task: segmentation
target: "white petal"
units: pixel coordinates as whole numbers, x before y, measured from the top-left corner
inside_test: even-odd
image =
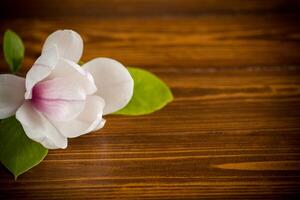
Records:
[[[49,120],[40,113],[34,109],[34,108],[29,101],[27,101],[17,110],[16,117],[21,123],[27,136],[33,140],[40,143],[45,147],[49,149],[64,148],[68,147],[67,146],[67,138],[61,135],[57,129],[51,124]]]
[[[106,58],[96,58],[83,65],[83,68],[87,70],[91,73],[94,78],[94,80],[98,89],[95,95],[101,96],[105,101],[104,114],[112,113],[122,108],[127,105],[131,98],[133,94],[133,80],[130,74],[126,68],[120,63],[112,59]]]
[[[32,67],[28,72],[26,76],[26,89],[25,98],[29,100],[32,96],[32,88],[39,82],[46,78],[50,74],[57,64],[59,59],[58,54],[57,48],[54,44],[53,46],[43,53],[36,61]]]
[[[24,100],[25,88],[25,80],[24,78],[9,74],[1,74],[0,77],[0,119],[3,119],[11,116],[15,114],[16,110],[20,107]]]
[[[53,44],[57,45],[59,52],[60,56],[78,63],[82,55],[83,49],[83,41],[81,37],[77,32],[70,30],[59,30],[49,35],[44,44],[43,48],[43,52],[53,45]]]
[[[88,133],[94,130],[99,127],[103,127],[104,125],[102,117],[104,105],[105,104],[103,99],[97,96],[88,96],[86,100],[86,104],[84,109],[82,113],[75,119],[71,121],[63,123],[61,122],[53,122],[54,124],[65,137],[72,138]]]
[[[72,61],[65,59],[61,58],[58,62],[56,67],[55,68],[47,78],[49,80],[56,78],[63,78],[63,79],[67,78],[71,79],[76,80],[77,84],[78,85],[79,85],[84,89],[86,94],[89,95],[95,93],[97,89],[93,78],[91,74],[82,68],[76,63]]]
[[[106,122],[106,120],[104,119],[102,119],[97,126],[93,131],[96,131],[104,127],[104,126]]]

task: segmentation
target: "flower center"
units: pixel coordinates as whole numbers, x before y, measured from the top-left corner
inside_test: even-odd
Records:
[[[72,99],[68,98],[68,94],[76,94],[76,92],[65,85],[68,83],[61,82],[64,80],[53,79],[51,80],[47,80],[40,82],[33,87],[32,92],[32,97],[30,101],[35,108],[39,111],[44,114],[50,119],[58,121],[71,120],[78,116],[84,108],[85,104],[85,99]],[[78,97],[82,97],[83,94],[79,93]]]
[[[36,109],[40,110],[44,110],[45,109],[43,104],[42,97],[43,91],[43,87],[39,87],[39,84],[37,84],[33,87],[32,91],[32,95],[31,102],[36,108]]]

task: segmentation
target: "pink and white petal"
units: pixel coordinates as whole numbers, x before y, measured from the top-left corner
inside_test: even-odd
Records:
[[[51,74],[52,70],[54,69],[57,64],[59,59],[57,47],[53,45],[38,58],[32,67],[28,72],[26,76],[26,88],[25,99],[31,99],[32,95],[32,89],[36,84],[44,79]]]
[[[24,78],[9,74],[1,74],[0,77],[0,119],[3,119],[11,116],[15,114],[16,110],[21,106],[24,101],[25,87],[25,80]]]
[[[59,121],[64,122],[69,121],[74,119],[84,110],[85,104],[85,100],[69,100],[51,99],[33,98],[31,101],[33,106],[40,112],[47,116],[50,120],[55,121]]]
[[[35,109],[30,102],[31,101],[27,101],[17,110],[16,115],[16,117],[20,122],[22,125],[27,136],[31,139],[37,142],[42,144],[45,147],[49,149],[66,148],[67,146],[67,138],[60,134],[58,130],[51,124],[49,120]]]
[[[55,78],[53,79],[40,82],[33,87],[33,95],[32,93],[33,98],[39,98],[51,100],[55,99],[66,100],[85,100],[86,98],[86,94],[84,89],[80,83],[76,79],[72,79],[68,77],[63,78],[59,77],[60,78]]]
[[[121,109],[127,105],[131,98],[133,94],[133,89],[134,83],[132,78],[130,74],[126,68],[122,64],[115,60],[108,58],[97,58],[90,61],[83,65],[83,68],[90,72],[94,78],[94,80],[98,89],[96,95],[100,96],[104,99],[106,104],[104,110],[104,115],[112,113]]]
[[[67,78],[76,80],[78,85],[85,90],[86,95],[94,94],[97,90],[94,80],[91,74],[82,68],[76,63],[72,61],[62,58],[60,58],[55,68],[47,79],[48,80],[50,80],[56,78]]]
[[[80,35],[76,32],[72,30],[58,30],[49,35],[44,44],[42,52],[46,51],[47,49],[53,45],[57,45],[60,57],[63,57],[72,61],[77,62],[79,61],[82,55],[83,51],[83,41]]]
[[[54,122],[54,124],[65,137],[72,138],[77,137],[79,136],[90,132],[101,126],[101,129],[104,125],[102,117],[103,111],[103,109],[105,104],[103,99],[97,96],[88,96],[86,100],[86,104],[84,109],[82,113],[75,119],[71,121],[65,123],[59,122]]]

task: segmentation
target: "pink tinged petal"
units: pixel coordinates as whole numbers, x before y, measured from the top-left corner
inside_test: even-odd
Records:
[[[15,114],[16,110],[21,106],[24,100],[25,86],[25,80],[24,78],[9,74],[1,74],[0,77],[0,119],[3,119],[11,116]]]
[[[85,91],[86,95],[94,94],[97,90],[94,80],[91,74],[82,68],[76,63],[72,61],[66,59],[60,58],[55,68],[52,72],[47,79],[49,80],[57,78],[60,78],[72,80],[76,81],[78,86]]]
[[[49,80],[43,81],[36,84],[33,90],[33,95],[35,98],[39,98],[51,100],[55,99],[66,100],[85,100],[86,98],[86,93],[84,88],[76,79],[72,79],[68,77],[64,77],[66,78],[56,78]]]
[[[76,118],[83,110],[85,105],[85,101],[83,100],[70,100],[50,99],[44,99],[33,96],[32,101],[31,99],[32,104],[35,108],[46,116],[50,119],[54,121],[61,121],[63,122],[72,120]]]
[[[83,41],[81,37],[77,32],[70,30],[59,30],[49,35],[44,44],[43,48],[43,52],[53,45],[57,45],[60,57],[64,57],[65,58],[73,61],[77,63],[80,59],[82,55],[83,49]]]
[[[32,67],[28,72],[26,76],[26,88],[25,99],[31,99],[32,95],[32,88],[39,82],[43,80],[48,76],[49,76],[57,64],[58,60],[59,60],[57,47],[54,44],[53,46],[43,53],[36,61]]]
[[[86,102],[85,107],[83,111],[78,117],[71,121],[63,123],[61,122],[54,122],[55,125],[58,129],[65,137],[72,138],[88,133],[96,129],[97,128],[103,127],[104,125],[105,120],[102,119],[103,109],[105,104],[103,99],[97,96],[88,96],[86,100]]]
[[[93,76],[95,82],[98,89],[96,95],[100,96],[104,99],[106,104],[104,110],[104,115],[112,113],[121,109],[127,105],[131,98],[133,94],[133,87],[134,83],[132,78],[130,74],[126,68],[120,63],[112,59],[106,58],[96,58],[83,65],[83,68],[90,72]]]
[[[45,147],[49,149],[66,148],[67,146],[67,138],[60,134],[58,130],[53,126],[49,120],[35,109],[32,105],[30,101],[26,101],[17,111],[16,113],[16,117],[20,122],[22,125],[27,136],[31,139],[37,142],[42,144]]]

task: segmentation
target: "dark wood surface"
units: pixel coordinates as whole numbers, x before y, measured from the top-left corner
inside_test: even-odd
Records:
[[[183,1],[151,0],[140,1],[134,0],[98,1],[94,0],[82,1],[3,1],[5,6],[1,15],[0,26],[1,35],[8,27],[21,34],[26,46],[26,57],[22,74],[26,72],[40,53],[42,44],[48,34],[57,29],[68,28],[78,31],[84,37],[85,47],[83,62],[101,56],[114,58],[129,66],[141,67],[149,70],[161,77],[172,89],[176,100],[162,110],[150,115],[137,117],[107,116],[107,124],[102,130],[81,137],[69,140],[68,150],[51,150],[43,162],[15,180],[4,167],[0,166],[0,195],[1,199],[261,199],[296,199],[300,194],[300,33],[299,2],[276,0],[272,1],[214,0],[187,0]],[[3,73],[7,70],[2,54],[0,60],[0,68]]]

